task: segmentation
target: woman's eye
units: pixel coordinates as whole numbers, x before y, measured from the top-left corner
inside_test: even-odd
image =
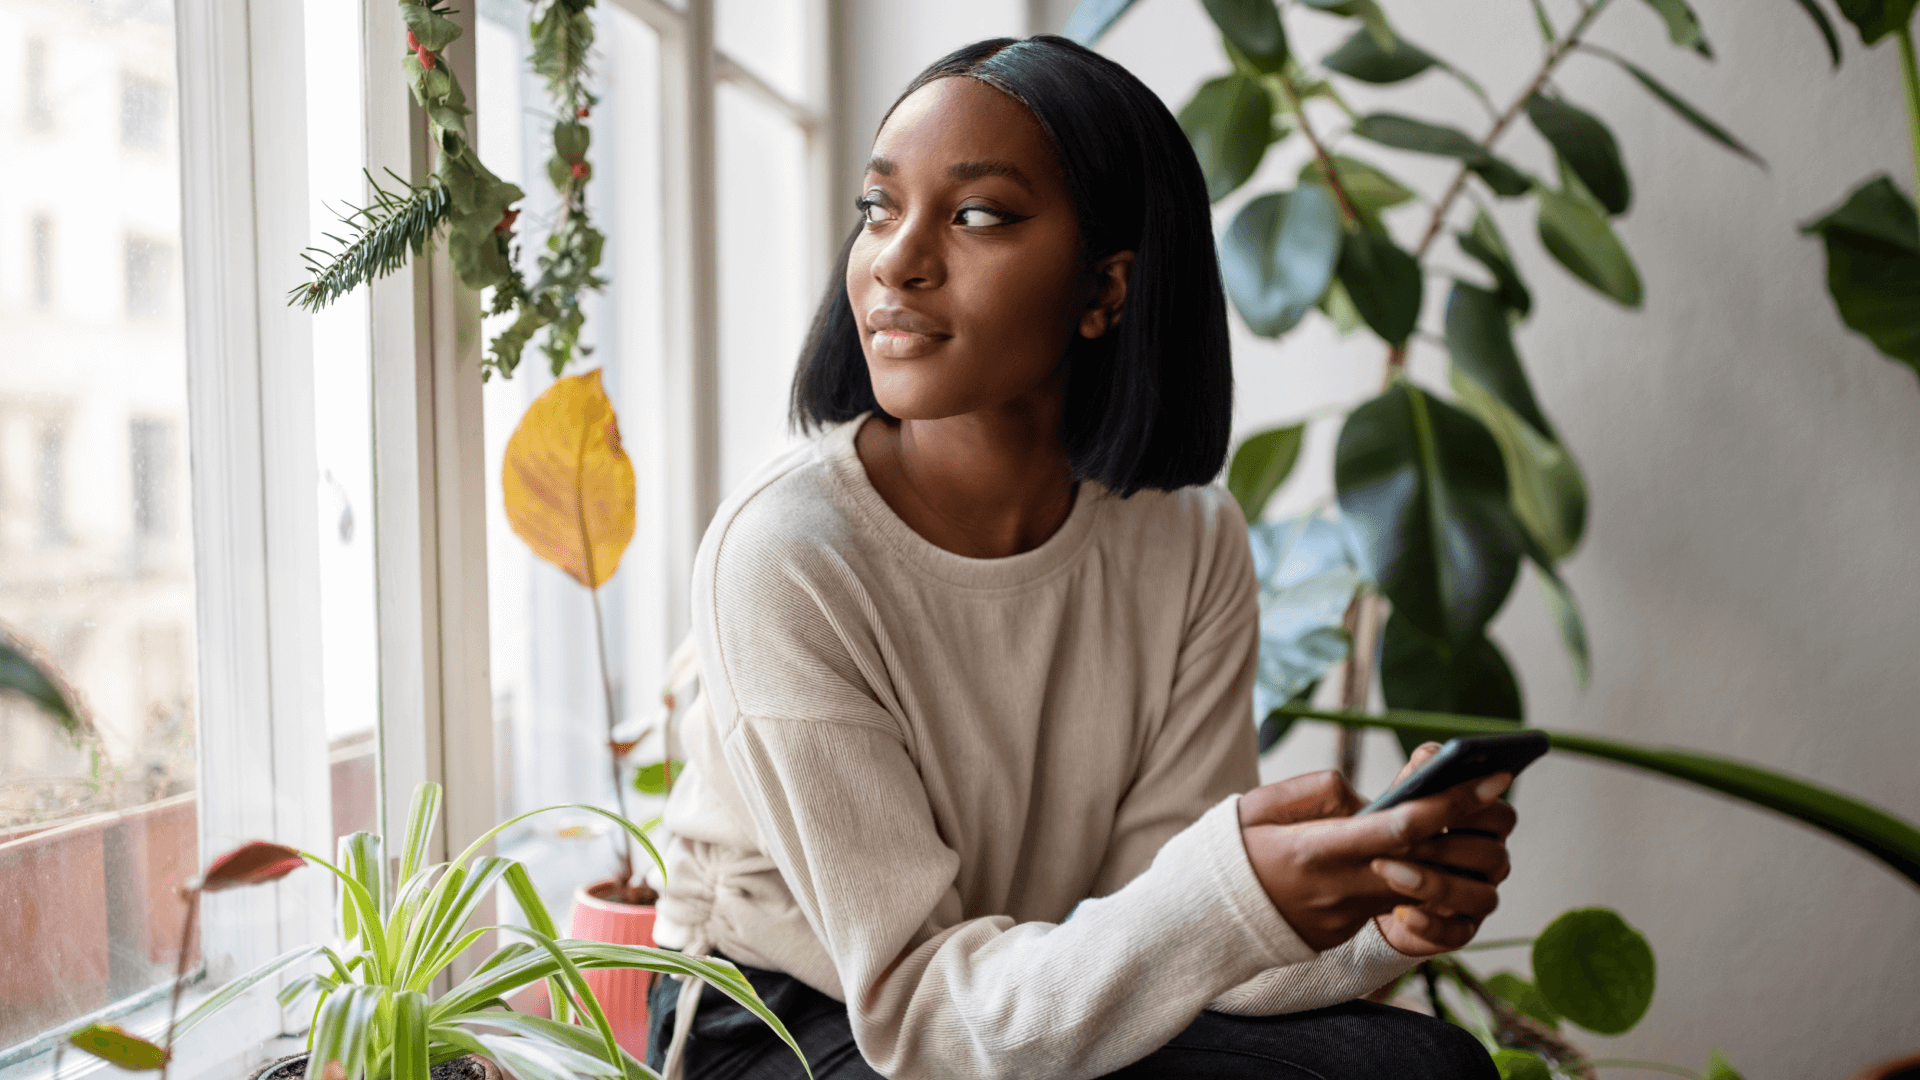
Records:
[[[961,208],[956,214],[956,223],[965,227],[976,228],[1007,224],[1015,220],[1012,216],[988,209],[984,207],[971,206]]]
[[[857,208],[863,221],[869,225],[882,223],[891,219],[891,211],[873,199],[863,198],[857,201]]]

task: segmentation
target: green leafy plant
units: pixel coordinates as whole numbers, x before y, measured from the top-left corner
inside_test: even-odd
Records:
[[[311,1000],[313,1020],[307,1034],[308,1075],[336,1080],[427,1080],[431,1066],[469,1054],[490,1058],[520,1080],[571,1080],[574,1076],[646,1080],[656,1074],[617,1045],[610,1024],[581,972],[601,968],[634,968],[696,978],[720,988],[794,1045],[788,1033],[733,964],[667,950],[562,938],[524,867],[514,860],[476,854],[498,832],[545,809],[520,815],[490,830],[449,863],[425,864],[442,799],[441,788],[431,783],[417,787],[397,861],[398,888],[387,888],[388,853],[379,835],[361,832],[340,839],[338,865],[307,852],[276,848],[286,858],[249,860],[250,879],[269,880],[311,862],[333,874],[339,883],[342,950],[315,943],[291,950],[222,987],[173,1025],[163,1047],[156,1048],[122,1032],[77,1032],[72,1045],[133,1067],[164,1066],[177,1039],[254,986],[305,963],[312,967],[282,988],[277,1000],[290,1009]],[[450,989],[435,993],[442,974],[493,930],[525,938],[501,946]],[[502,883],[508,888],[530,925],[469,927],[469,921]],[[545,980],[555,1016],[550,1019],[513,1012],[506,1002],[517,990]],[[546,808],[583,810],[606,817],[659,859],[641,828],[594,805]]]
[[[89,724],[70,700],[70,693],[63,686],[50,664],[36,654],[26,642],[0,629],[0,693],[16,693],[32,701],[61,725],[68,735],[78,741]]]
[[[327,235],[336,247],[305,252],[310,278],[291,292],[289,302],[317,311],[353,289],[400,269],[445,233],[448,257],[460,282],[473,289],[493,288],[490,313],[515,317],[492,341],[482,372],[511,378],[531,337],[544,328],[549,332],[541,347],[556,377],[575,356],[590,351],[578,342],[583,323],[582,296],[607,284],[598,273],[605,237],[590,223],[585,190],[593,172],[586,155],[592,139],[586,121],[596,100],[585,85],[594,30],[589,12],[596,0],[536,0],[530,18],[534,70],[545,78],[557,113],[547,175],[561,197],[558,220],[538,261],[540,275],[530,284],[517,265],[513,241],[522,189],[494,175],[480,160],[468,136],[466,95],[441,54],[462,32],[446,6],[431,0],[398,0],[408,33],[403,63],[415,100],[426,113],[437,159],[432,175],[417,185],[389,171],[387,187],[368,174],[369,202],[340,216],[347,236]]]
[[[1802,227],[1804,233],[1821,238],[1826,252],[1828,290],[1845,325],[1867,338],[1888,358],[1908,364],[1920,375],[1920,228],[1913,199],[1883,173],[1858,185],[1837,208]],[[1837,0],[1838,11],[1858,30],[1863,44],[1870,47],[1891,36],[1898,44],[1916,181],[1920,184],[1920,62],[1916,61],[1913,27],[1916,0]],[[1819,27],[1836,70],[1842,62],[1840,40],[1829,17],[1817,0],[1798,0]]]

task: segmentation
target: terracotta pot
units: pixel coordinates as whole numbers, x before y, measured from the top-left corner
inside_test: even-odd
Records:
[[[575,894],[571,933],[574,938],[626,945],[652,946],[656,907],[619,903],[601,898],[613,890],[614,882],[604,881],[580,888]],[[647,993],[653,973],[642,969],[599,969],[583,973],[605,1013],[620,1046],[644,1062],[647,1046]]]
[[[473,1055],[467,1055],[434,1065],[430,1073],[431,1080],[503,1080],[503,1072],[489,1059]],[[306,1074],[307,1054],[301,1053],[280,1058],[263,1066],[250,1076],[250,1080],[303,1080]]]
[[[1870,1067],[1858,1074],[1855,1080],[1915,1080],[1920,1077],[1920,1055],[1914,1055]]]

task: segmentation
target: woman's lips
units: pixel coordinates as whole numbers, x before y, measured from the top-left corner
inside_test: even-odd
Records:
[[[914,312],[901,308],[881,308],[870,313],[866,323],[872,339],[872,349],[876,356],[895,359],[910,359],[932,352],[952,336],[936,323]]]

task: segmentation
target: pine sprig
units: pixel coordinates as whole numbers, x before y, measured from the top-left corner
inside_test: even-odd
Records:
[[[448,219],[452,204],[448,191],[435,180],[415,187],[388,170],[399,191],[389,191],[366,172],[372,202],[364,207],[348,206],[350,213],[339,216],[339,221],[353,232],[349,240],[330,233],[323,234],[340,246],[335,251],[311,246],[301,254],[312,276],[310,281],[291,290],[288,301],[315,313],[344,294],[404,267],[410,254],[419,256]]]

